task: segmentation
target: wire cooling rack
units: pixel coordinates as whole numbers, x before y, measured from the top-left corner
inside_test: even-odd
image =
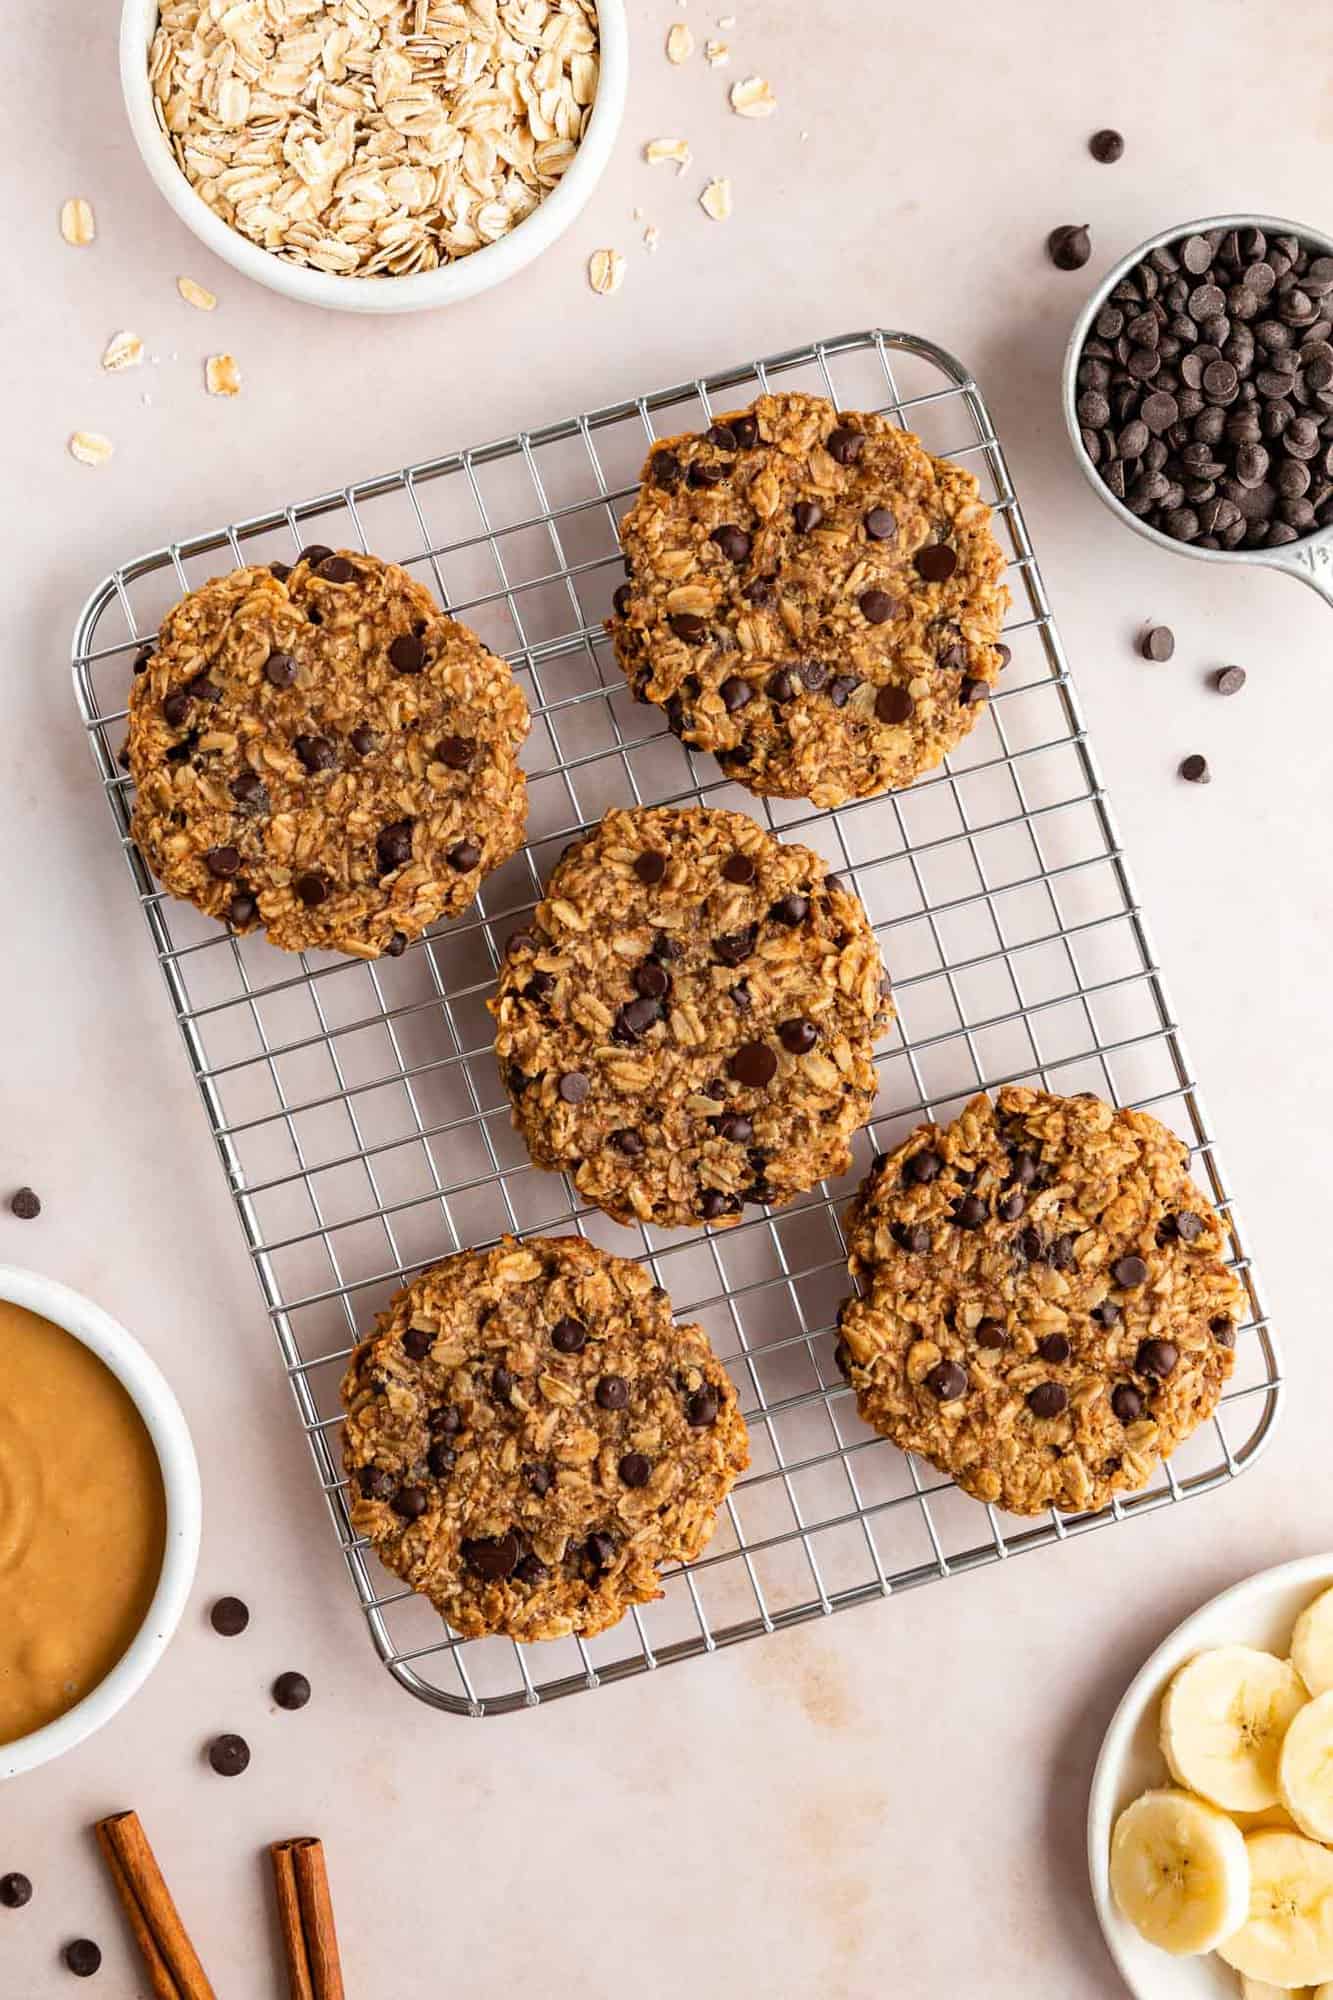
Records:
[[[1280,1365],[1199,1094],[1162,985],[1016,496],[981,393],[961,365],[928,341],[869,331],[800,349],[350,487],[146,554],[110,575],[91,596],[75,634],[74,683],[81,711],[351,1577],[379,1655],[399,1683],[435,1707],[479,1717],[534,1705],[1050,1544],[1216,1488],[1251,1464],[1271,1433],[1280,1402]],[[973,1091],[1019,1080],[1151,1109],[1189,1144],[1196,1174],[1226,1216],[1250,1311],[1222,1407],[1143,1492],[1092,1515],[1020,1521],[978,1503],[862,1426],[833,1360],[835,1312],[847,1288],[841,1213],[871,1158],[925,1116],[948,1120]],[[564,844],[612,804],[698,801],[745,810],[823,852],[860,890],[892,974],[899,1020],[880,1056],[876,1113],[847,1178],[723,1232],[628,1230],[579,1205],[565,1179],[532,1168],[507,1116],[485,1004],[507,935],[526,918]],[[129,837],[130,783],[118,767],[132,655],[178,595],[225,566],[285,558],[314,538],[397,558],[510,661],[531,705],[528,846],[486,882],[474,910],[387,961],[284,955],[160,895]],[[657,710],[633,704],[600,626],[622,572],[616,530],[650,440],[744,404],[767,386],[813,390],[845,408],[882,409],[977,474],[1010,549],[1012,663],[973,732],[942,768],[902,793],[829,812],[750,796],[666,732]],[[750,1426],[753,1459],[701,1560],[664,1577],[664,1596],[590,1642],[459,1641],[351,1532],[339,1462],[337,1386],[353,1341],[408,1272],[505,1231],[570,1231],[649,1262],[681,1316],[702,1321],[737,1382]]]

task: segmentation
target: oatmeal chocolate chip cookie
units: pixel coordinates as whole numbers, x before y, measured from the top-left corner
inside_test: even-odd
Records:
[[[1215,1407],[1230,1372],[1243,1291],[1225,1263],[1227,1243],[1219,1217],[1188,1176],[1186,1150],[1174,1135],[1146,1113],[1116,1110],[1092,1096],[1063,1097],[1008,1087],[992,1102],[979,1094],[948,1127],[922,1126],[871,1171],[849,1215],[850,1268],[866,1292],[843,1306],[839,1355],[864,1420],[903,1448],[923,1455],[973,1496],[1017,1514],[1098,1509],[1117,1493],[1136,1490]]]
[[[128,754],[136,786],[133,834],[163,887],[242,932],[262,927],[282,949],[333,949],[365,958],[396,953],[436,918],[458,915],[473,899],[484,875],[511,855],[522,840],[527,795],[516,755],[530,724],[527,707],[507,668],[464,626],[441,614],[428,592],[400,567],[366,555],[311,546],[294,566],[244,567],[193,590],[166,616],[158,644],[135,677],[130,694]]]
[[[695,1558],[710,1537],[717,1509],[748,1462],[748,1442],[734,1387],[698,1325],[675,1326],[667,1296],[642,1268],[575,1237],[514,1241],[450,1257],[399,1292],[355,1351],[341,1388],[346,1415],[343,1445],[354,1528],[371,1539],[382,1561],[430,1601],[464,1637],[501,1632],[521,1641],[593,1634],[618,1621],[628,1606],[660,1597],[658,1569]]]
[[[849,1138],[870,1115],[877,1086],[871,1045],[894,1017],[876,941],[860,900],[806,847],[781,843],[745,815],[699,808],[613,810],[559,862],[531,928],[510,937],[494,1001],[497,1055],[517,1125],[538,1165],[568,1173],[580,1194],[620,1221],[673,1226],[735,1222],[744,1202],[782,1203],[850,1165]]]
[[[875,413],[838,412],[821,397],[785,394],[762,397],[748,410],[656,445],[644,467],[642,493],[620,526],[628,572],[608,625],[620,664],[636,696],[664,706],[672,729],[689,745],[713,752],[728,775],[757,793],[806,798],[825,808],[910,783],[969,732],[1009,653],[998,639],[1009,595],[999,581],[1005,564],[973,474],[927,453],[918,440]]]

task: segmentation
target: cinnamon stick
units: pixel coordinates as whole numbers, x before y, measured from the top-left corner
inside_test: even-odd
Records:
[[[288,1974],[290,2000],[346,2000],[322,1843],[316,1837],[302,1836],[274,1843],[271,1847],[278,1910]]]
[[[112,1815],[95,1824],[96,1837],[118,1896],[148,1972],[154,2000],[215,2000],[214,1992],[185,1929],[136,1812],[128,1811]]]

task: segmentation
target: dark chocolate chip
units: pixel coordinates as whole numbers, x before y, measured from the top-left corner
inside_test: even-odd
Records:
[[[968,1386],[968,1377],[963,1367],[953,1360],[945,1359],[933,1366],[924,1377],[925,1384],[940,1403],[956,1400],[966,1393]]]
[[[385,1469],[372,1465],[365,1465],[357,1469],[356,1478],[362,1497],[383,1503],[391,1500],[397,1489],[397,1483],[392,1474]]]
[[[389,646],[388,655],[390,663],[398,673],[414,675],[421,671],[425,663],[425,649],[420,638],[412,633],[403,633],[395,637]]]
[[[723,483],[727,476],[726,467],[700,458],[695,458],[688,467],[687,482],[691,488],[708,490],[716,487]]]
[[[784,1048],[792,1054],[803,1055],[814,1048],[819,1038],[819,1030],[812,1021],[800,1017],[787,1020],[779,1024],[777,1033]]]
[[[9,1202],[10,1211],[18,1220],[35,1220],[40,1215],[42,1208],[41,1200],[34,1190],[24,1185],[15,1191]]]
[[[712,952],[719,962],[730,967],[737,967],[750,955],[754,948],[756,933],[755,926],[750,926],[744,930],[715,937],[711,943]]]
[[[910,1155],[904,1164],[903,1172],[905,1179],[921,1184],[929,1183],[938,1177],[943,1170],[944,1162],[941,1156],[929,1147]]]
[[[1160,1379],[1166,1378],[1174,1371],[1179,1359],[1179,1351],[1174,1342],[1159,1338],[1153,1338],[1141,1342],[1136,1355],[1135,1369],[1140,1374]]]
[[[849,466],[858,460],[864,448],[865,438],[863,433],[848,426],[838,424],[830,434],[827,441],[827,449],[836,462],[843,466]]]
[[[793,524],[798,534],[804,535],[813,531],[823,519],[823,507],[818,501],[805,499],[795,503],[792,509]]]
[[[1236,1330],[1230,1319],[1224,1315],[1216,1315],[1210,1321],[1210,1330],[1218,1344],[1226,1348],[1234,1348],[1236,1339]]]
[[[1007,1333],[1004,1324],[996,1319],[990,1317],[981,1319],[975,1330],[975,1340],[980,1347],[989,1350],[997,1350],[1004,1347],[1007,1341]]]
[[[623,1376],[608,1373],[600,1378],[595,1388],[595,1400],[598,1406],[607,1411],[621,1411],[627,1408],[629,1403],[629,1385]]]
[[[327,878],[314,871],[298,875],[292,883],[296,894],[304,906],[312,908],[322,905],[329,898],[331,886]]]
[[[1121,133],[1112,128],[1104,128],[1094,133],[1088,142],[1089,150],[1094,160],[1103,164],[1110,164],[1118,162],[1124,154],[1125,142]]]
[[[618,1473],[622,1483],[631,1488],[642,1488],[649,1482],[652,1470],[652,1462],[646,1454],[634,1450],[622,1456],[618,1463]]]
[[[896,518],[892,510],[884,506],[877,506],[867,511],[863,518],[863,525],[868,538],[873,541],[891,541],[897,534],[897,525]]]
[[[612,1132],[609,1136],[608,1143],[627,1158],[638,1158],[645,1152],[645,1141],[635,1128],[625,1127]]]
[[[678,612],[669,616],[668,623],[673,634],[684,643],[694,645],[701,643],[706,638],[708,629],[707,620],[699,614],[687,612]]]
[[[729,1111],[722,1114],[717,1121],[717,1128],[721,1137],[733,1143],[747,1144],[753,1136],[753,1128],[752,1121],[742,1113]]]
[[[1063,1413],[1068,1403],[1068,1392],[1063,1384],[1052,1382],[1042,1382],[1029,1391],[1026,1399],[1028,1407],[1034,1416],[1040,1419],[1053,1419]]]
[[[408,940],[405,933],[396,930],[390,936],[384,948],[385,955],[392,958],[402,957],[407,947]]]
[[[1041,1358],[1051,1364],[1060,1364],[1069,1360],[1072,1351],[1070,1341],[1064,1333],[1055,1332],[1043,1337],[1037,1344],[1037,1351]]]
[[[413,823],[408,820],[402,820],[383,828],[377,837],[376,852],[379,876],[383,878],[406,865],[412,857]]]
[[[752,449],[759,441],[759,428],[757,418],[751,413],[745,413],[732,420],[730,427],[738,449]]]
[[[100,1947],[91,1939],[80,1938],[69,1941],[64,1947],[62,1955],[66,1968],[75,1976],[82,1978],[91,1977],[97,1973],[102,1963],[102,1953]],[[218,1742],[237,1742],[245,1751],[245,1761],[248,1762],[249,1752],[239,1738],[224,1738]],[[222,1767],[215,1761],[213,1768],[221,1771]],[[233,1770],[226,1770],[223,1775],[234,1775]],[[243,1770],[245,1766],[243,1762],[236,1770]]]
[[[1107,1328],[1119,1323],[1122,1314],[1117,1303],[1107,1298],[1091,1309],[1090,1318],[1096,1323]]]
[[[432,1351],[436,1337],[435,1332],[427,1328],[410,1326],[403,1334],[401,1343],[404,1351],[411,1360],[421,1361]]]
[[[1244,686],[1247,678],[1246,670],[1238,665],[1230,665],[1217,670],[1213,677],[1212,684],[1215,690],[1223,695],[1229,696],[1238,693]]]
[[[582,1322],[571,1316],[564,1316],[554,1324],[551,1334],[552,1344],[560,1353],[571,1354],[580,1352],[586,1343],[587,1336],[586,1329]]]
[[[923,1255],[930,1250],[932,1241],[929,1227],[924,1224],[909,1225],[899,1222],[891,1225],[890,1232],[897,1245],[909,1254]]]
[[[30,1879],[24,1874],[18,1871],[10,1871],[0,1878],[0,1906],[12,1909],[22,1908],[32,1899],[33,1887]]]
[[[1175,650],[1174,633],[1164,625],[1146,629],[1140,640],[1139,650],[1144,658],[1155,663],[1164,663],[1172,658]]]
[[[220,1735],[209,1744],[208,1759],[214,1772],[226,1778],[242,1774],[248,1768],[251,1754],[247,1741],[237,1734],[228,1733]],[[97,1959],[100,1964],[100,1952]]]
[[[287,1671],[280,1674],[273,1683],[271,1692],[276,1705],[284,1711],[295,1712],[307,1705],[311,1697],[311,1687],[307,1676],[296,1671]]]
[[[996,1212],[1003,1221],[1012,1222],[1019,1220],[1025,1211],[1027,1206],[1026,1197],[1020,1192],[1016,1190],[1000,1198]]]
[[[647,850],[638,855],[634,863],[634,870],[640,882],[647,886],[654,886],[663,879],[666,871],[666,856],[659,851]]]
[[[414,1520],[420,1518],[429,1505],[429,1496],[425,1488],[413,1483],[409,1483],[401,1486],[390,1503],[393,1511],[405,1520]]]
[[[190,699],[188,693],[181,688],[167,695],[162,704],[163,717],[170,728],[180,728],[186,721],[190,712]]]
[[[356,755],[363,758],[371,754],[378,746],[379,740],[375,732],[365,725],[358,725],[349,733],[348,740]],[[435,754],[439,756],[438,748]]]
[[[875,704],[875,714],[880,721],[891,726],[904,724],[913,714],[915,706],[913,699],[907,689],[893,684],[885,684],[877,693]]]
[[[719,693],[726,711],[733,714],[738,712],[749,704],[753,697],[753,691],[749,683],[739,676],[729,676],[720,684]]]
[[[518,1580],[529,1587],[536,1587],[546,1581],[549,1573],[547,1565],[534,1553],[530,1551],[519,1559],[513,1573]]]
[[[731,1077],[746,1087],[761,1088],[769,1083],[777,1071],[777,1056],[767,1043],[755,1041],[743,1045],[733,1053],[728,1062],[728,1070]]]
[[[955,1224],[962,1229],[971,1231],[981,1227],[987,1217],[988,1212],[986,1204],[979,1196],[969,1194],[953,1204],[952,1214]]]
[[[588,1537],[584,1545],[584,1554],[591,1568],[596,1572],[601,1573],[609,1569],[615,1558],[616,1552],[616,1545],[612,1535],[604,1532],[596,1532]]]
[[[458,735],[446,735],[435,745],[434,758],[448,768],[459,770],[469,768],[475,754],[475,742]]]
[[[215,1601],[210,1610],[210,1622],[214,1631],[222,1636],[230,1637],[237,1636],[246,1630],[250,1620],[250,1611],[244,1601],[234,1596],[224,1596]]]
[[[627,616],[630,608],[632,593],[628,581],[619,585],[613,594],[613,610],[618,617],[623,618]]]
[[[517,1538],[511,1531],[500,1536],[464,1539],[460,1547],[464,1561],[486,1581],[502,1581],[513,1573],[519,1558],[519,1547]]]
[[[682,475],[681,462],[673,452],[666,450],[654,452],[650,462],[650,469],[654,484],[660,489],[666,491],[673,491],[679,486]]]
[[[796,927],[805,921],[809,911],[809,901],[807,897],[798,893],[790,893],[771,906],[768,913],[770,918],[789,927]]]
[[[720,1407],[720,1399],[717,1390],[709,1384],[690,1393],[685,1406],[687,1423],[693,1428],[709,1428],[716,1422]]]
[[[354,580],[356,573],[353,563],[344,556],[333,554],[324,558],[318,565],[318,574],[322,580],[343,585]]]
[[[1211,772],[1205,758],[1197,753],[1192,753],[1181,761],[1179,768],[1179,775],[1190,783],[1205,784],[1211,782]]]
[[[1174,1230],[1177,1237],[1184,1242],[1193,1242],[1202,1234],[1204,1225],[1201,1217],[1193,1211],[1179,1211],[1174,1218]]]
[[[448,850],[446,858],[450,866],[459,874],[470,872],[478,866],[481,860],[481,848],[474,839],[466,838]]]
[[[1089,261],[1091,254],[1091,239],[1087,225],[1063,225],[1052,230],[1048,236],[1046,246],[1049,259],[1059,270],[1070,271],[1081,269]]]
[[[918,550],[914,559],[915,567],[923,579],[929,582],[942,582],[947,580],[955,573],[958,563],[957,552],[946,543],[927,544]]]
[[[548,1494],[554,1482],[554,1476],[550,1466],[544,1462],[528,1463],[523,1468],[523,1474],[530,1490],[536,1497],[543,1498]]]
[[[1122,1289],[1131,1289],[1144,1285],[1148,1276],[1148,1268],[1146,1262],[1139,1256],[1131,1254],[1118,1258],[1112,1267],[1112,1277],[1116,1285]]]
[[[237,803],[254,810],[266,811],[270,803],[267,788],[257,773],[247,770],[238,775],[232,782],[229,788],[232,797]]]
[[[850,697],[860,685],[859,679],[852,675],[837,675],[828,684],[828,695],[831,702],[836,708],[843,708]]]
[[[305,562],[312,568],[316,568],[334,553],[327,545],[313,543],[302,548],[297,558],[298,562]]]
[[[896,601],[884,589],[872,588],[861,594],[858,600],[859,609],[867,622],[873,625],[881,624],[893,618],[896,612]]]
[[[1121,1383],[1116,1386],[1111,1395],[1111,1408],[1116,1418],[1123,1424],[1128,1425],[1137,1421],[1142,1414],[1144,1406],[1144,1399],[1140,1391],[1131,1383]]]
[[[205,866],[210,874],[216,878],[225,880],[233,877],[240,871],[241,857],[238,849],[229,845],[209,849],[204,856]]]
[[[735,852],[725,861],[721,870],[723,878],[730,883],[740,886],[746,886],[754,882],[757,872],[756,862],[743,852]]]

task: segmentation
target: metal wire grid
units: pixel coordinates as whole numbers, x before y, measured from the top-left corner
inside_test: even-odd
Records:
[[[398,1682],[435,1707],[481,1717],[537,1704],[1086,1532],[1217,1487],[1249,1465],[1270,1436],[1280,1402],[1280,1363],[1195,1082],[1161,983],[1016,496],[981,393],[961,365],[928,341],[875,330],[813,345],[356,485],[149,553],[105,578],[82,613],[73,647],[75,692],[276,1335],[303,1429],[376,1650]],[[1228,1225],[1251,1312],[1222,1408],[1143,1492],[1090,1516],[1017,1521],[973,1500],[863,1427],[832,1360],[835,1312],[846,1287],[841,1211],[873,1154],[926,1116],[948,1119],[975,1089],[1021,1080],[1146,1107],[1177,1129]],[[484,1006],[507,934],[524,920],[564,843],[613,803],[724,803],[820,849],[857,885],[881,937],[900,1016],[882,1056],[876,1114],[847,1179],[725,1232],[626,1230],[578,1204],[565,1180],[533,1169],[509,1124]],[[388,554],[429,578],[439,598],[510,659],[531,704],[529,845],[486,883],[474,910],[387,962],[282,955],[258,938],[238,939],[158,892],[129,836],[130,786],[117,764],[131,656],[172,600],[224,563],[287,558],[317,530],[319,540]],[[1010,547],[1012,661],[997,697],[947,766],[901,794],[832,812],[749,796],[664,731],[657,711],[633,706],[600,627],[621,570],[615,526],[652,437],[697,426],[770,386],[808,388],[847,408],[880,408],[977,473]],[[337,1384],[353,1340],[406,1274],[468,1243],[567,1228],[648,1261],[681,1315],[702,1321],[738,1383],[754,1456],[703,1559],[664,1578],[664,1596],[591,1642],[458,1641],[424,1602],[389,1578],[350,1529],[337,1453]]]

